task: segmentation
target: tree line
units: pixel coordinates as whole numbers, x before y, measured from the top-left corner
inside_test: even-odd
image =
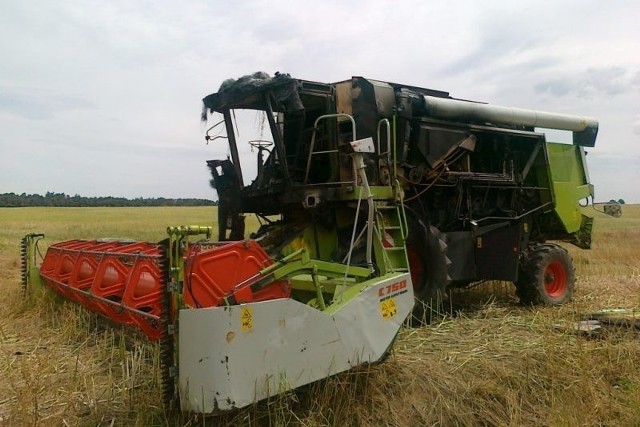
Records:
[[[104,197],[86,197],[78,195],[71,196],[64,193],[47,192],[45,195],[35,194],[26,194],[6,193],[0,194],[0,207],[114,207],[139,207],[162,206],[217,206],[217,201],[205,199],[191,198],[144,198],[140,197],[132,199],[108,196]]]

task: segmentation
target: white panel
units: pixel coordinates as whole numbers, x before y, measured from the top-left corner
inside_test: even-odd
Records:
[[[409,274],[403,274],[389,278],[374,286],[367,288],[332,316],[291,299],[284,299],[227,307],[180,310],[179,325],[179,380],[182,410],[208,413],[245,406],[283,391],[300,386],[351,368],[360,363],[379,360],[384,354],[413,305],[413,294]],[[398,288],[398,283],[404,283],[405,287],[391,292],[392,287]],[[383,317],[383,301],[385,305],[387,319]]]

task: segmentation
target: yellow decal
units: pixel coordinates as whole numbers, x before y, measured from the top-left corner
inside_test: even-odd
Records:
[[[397,309],[394,298],[390,298],[380,302],[380,307],[382,318],[387,320],[393,318],[397,314]]]
[[[253,328],[253,319],[252,310],[250,307],[246,307],[241,309],[241,326],[244,331],[251,331]]]
[[[477,240],[477,247],[478,249],[482,249],[483,246],[482,237],[478,237]]]

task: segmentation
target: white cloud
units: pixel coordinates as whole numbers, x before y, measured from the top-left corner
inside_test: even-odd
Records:
[[[257,71],[286,72],[305,80],[336,81],[358,75],[450,91],[453,96],[510,105],[598,117],[602,126],[590,165],[596,185],[613,188],[621,174],[600,173],[599,155],[616,155],[617,168],[633,175],[637,167],[629,158],[640,155],[640,57],[634,55],[640,35],[640,4],[633,2],[564,1],[407,1],[399,3],[331,0],[302,5],[285,1],[226,2],[201,0],[178,3],[165,0],[90,2],[78,0],[59,2],[8,0],[0,17],[0,54],[3,59],[0,77],[0,150],[0,191],[31,192],[62,191],[102,195],[210,197],[205,159],[225,154],[221,145],[205,145],[199,117],[201,98],[216,90],[224,79]],[[640,202],[640,193],[626,182],[620,184],[625,199]],[[105,166],[94,165],[97,156]],[[21,166],[27,158],[31,168]],[[159,180],[163,173],[172,179]]]
[[[32,88],[22,88],[0,87],[0,111],[11,113],[24,118],[39,120],[49,119],[53,117],[56,113],[70,110],[89,109],[95,108],[95,106],[91,101],[81,98],[70,96],[55,94],[49,91]]]

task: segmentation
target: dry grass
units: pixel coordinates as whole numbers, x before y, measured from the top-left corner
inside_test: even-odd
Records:
[[[518,305],[511,284],[491,283],[452,294],[449,313],[425,328],[403,329],[388,360],[339,375],[213,420],[180,416],[167,418],[161,409],[157,373],[157,348],[105,324],[76,306],[45,301],[29,306],[23,303],[19,290],[18,246],[21,235],[30,231],[46,231],[49,242],[74,237],[118,236],[160,240],[166,225],[190,223],[212,223],[212,208],[138,209],[0,209],[0,288],[0,425],[207,425],[404,426],[427,425],[640,425],[640,335],[634,330],[619,328],[595,337],[579,336],[564,326],[595,309],[640,307],[640,206],[625,206],[623,218],[615,219],[598,215],[594,248],[589,252],[569,247],[578,271],[578,287],[572,303],[559,308],[526,308]]]

